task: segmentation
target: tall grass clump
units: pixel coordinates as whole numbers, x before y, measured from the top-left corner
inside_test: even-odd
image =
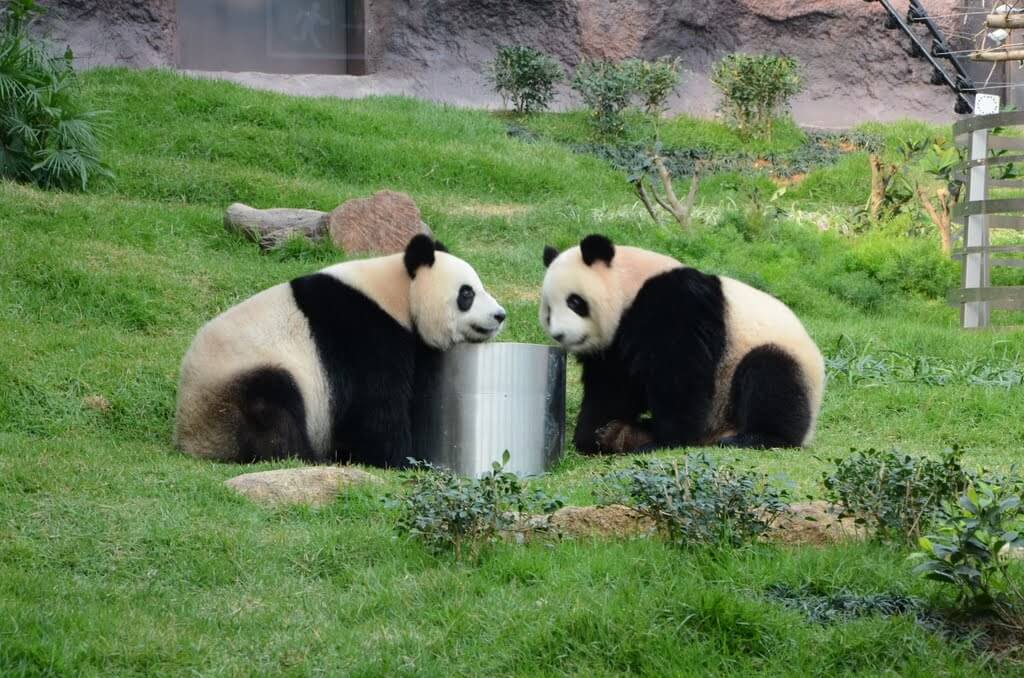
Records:
[[[48,44],[29,34],[29,25],[43,11],[34,0],[12,0],[2,12],[0,27],[0,177],[34,183],[43,188],[87,188],[89,181],[98,175],[107,177],[110,173],[99,157],[99,143],[95,112],[86,110],[81,106],[77,77],[70,48],[62,55],[50,54]]]

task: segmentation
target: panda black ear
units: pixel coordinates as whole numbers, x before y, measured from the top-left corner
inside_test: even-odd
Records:
[[[434,245],[435,251],[441,251],[439,252],[449,253],[448,249],[440,240],[435,240]]]
[[[543,251],[543,260],[545,268],[548,268],[552,262],[559,254],[558,250],[553,247],[549,245],[546,245]]]
[[[582,257],[584,262],[587,266],[591,266],[595,261],[603,261],[606,265],[610,265],[615,254],[615,249],[612,241],[603,235],[593,234],[586,237],[581,241],[580,245]]]
[[[408,273],[411,278],[415,278],[416,272],[421,266],[432,266],[435,261],[435,243],[430,237],[424,234],[418,234],[409,241],[404,254],[404,263]]]

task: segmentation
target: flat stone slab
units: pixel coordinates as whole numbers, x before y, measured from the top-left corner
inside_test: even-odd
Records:
[[[227,480],[224,484],[252,501],[269,506],[304,504],[311,506],[320,506],[330,503],[346,488],[356,484],[381,483],[378,477],[356,468],[340,466],[314,466],[243,474]]]

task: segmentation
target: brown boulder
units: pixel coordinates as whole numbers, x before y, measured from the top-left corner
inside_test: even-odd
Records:
[[[381,482],[376,476],[356,468],[332,466],[317,466],[249,473],[226,480],[224,484],[251,500],[261,504],[272,506],[299,504],[321,506],[330,503],[345,488],[355,484]]]
[[[347,254],[389,254],[402,252],[412,237],[420,233],[430,234],[430,230],[421,218],[420,212],[414,201],[407,194],[384,190],[368,198],[354,199],[347,201],[329,213],[327,221],[328,230],[333,244]]]

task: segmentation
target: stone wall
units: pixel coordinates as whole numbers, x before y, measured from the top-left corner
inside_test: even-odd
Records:
[[[715,60],[732,51],[786,53],[799,59],[804,66],[805,90],[794,103],[794,112],[800,121],[824,126],[862,119],[889,119],[906,115],[941,121],[952,118],[953,98],[947,89],[929,85],[930,66],[907,55],[905,41],[883,27],[884,12],[878,3],[855,0],[734,0],[728,3],[693,0],[365,0],[367,65],[378,76],[358,89],[361,93],[371,86],[387,92],[401,86],[411,94],[447,101],[488,105],[494,102],[482,81],[482,69],[500,44],[528,44],[553,54],[569,68],[586,58],[681,56],[686,70],[686,82],[672,109],[706,114],[713,110],[716,98],[706,76]],[[60,46],[69,44],[85,65],[116,64],[138,67],[176,64],[174,0],[41,0],[52,9],[43,26]],[[936,15],[950,14],[960,0],[929,0],[925,5]],[[572,97],[563,91],[560,106],[572,105]]]

